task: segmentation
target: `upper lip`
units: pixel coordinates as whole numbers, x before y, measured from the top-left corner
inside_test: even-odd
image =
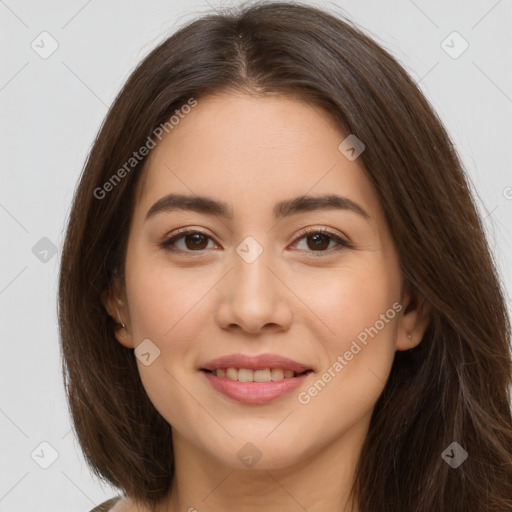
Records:
[[[265,353],[258,355],[234,354],[220,357],[210,361],[200,367],[203,370],[208,370],[212,371],[221,368],[243,368],[256,370],[270,368],[279,368],[284,370],[288,369],[297,373],[301,373],[311,369],[309,366],[276,354]]]

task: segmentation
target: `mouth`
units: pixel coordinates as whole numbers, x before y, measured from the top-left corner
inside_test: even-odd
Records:
[[[216,391],[233,400],[247,404],[262,404],[271,402],[288,394],[302,384],[314,370],[301,363],[277,355],[265,354],[258,356],[248,356],[240,354],[237,354],[216,359],[204,365],[200,370],[205,376]]]
[[[232,381],[245,382],[256,382],[260,383],[273,382],[277,382],[286,379],[295,378],[308,373],[312,372],[312,370],[306,370],[302,372],[296,372],[290,369],[276,368],[262,368],[258,369],[240,368],[229,367],[227,368],[219,368],[214,370],[202,369],[202,371],[206,372],[216,377],[225,378]]]

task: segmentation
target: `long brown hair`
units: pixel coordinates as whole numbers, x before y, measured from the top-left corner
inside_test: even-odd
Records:
[[[59,317],[65,384],[74,427],[88,463],[98,475],[124,491],[130,497],[152,505],[169,493],[174,471],[170,425],[156,412],[141,383],[133,353],[114,339],[115,324],[102,305],[103,294],[123,272],[128,229],[135,199],[134,188],[144,168],[144,158],[110,188],[105,198],[96,193],[182,104],[213,92],[230,90],[259,95],[274,94],[293,96],[322,107],[346,133],[353,133],[367,146],[360,159],[377,192],[398,251],[404,283],[430,307],[430,324],[420,345],[411,352],[397,352],[389,379],[375,407],[357,470],[354,489],[361,512],[512,511],[512,449],[510,324],[504,302],[503,291],[461,163],[445,129],[418,87],[393,57],[346,19],[300,3],[262,2],[229,11],[209,14],[187,24],[154,49],[136,68],[112,105],[91,150],[75,194],[62,255],[59,289]],[[455,470],[442,457],[444,450],[456,441],[468,454],[468,459]]]

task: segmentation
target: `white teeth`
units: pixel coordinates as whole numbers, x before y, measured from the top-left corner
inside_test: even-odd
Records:
[[[254,370],[250,369],[239,369],[238,372],[238,381],[243,382],[250,382],[254,381]]]
[[[238,370],[235,368],[228,368],[226,371],[226,377],[231,380],[238,380]]]
[[[282,380],[284,377],[284,370],[278,368],[275,368],[271,369],[271,380],[273,381]]]
[[[239,369],[231,367],[226,369],[218,369],[213,371],[213,374],[219,377],[224,377],[233,380],[243,382],[263,382],[278,381],[287,378],[291,378],[295,376],[295,372],[293,370],[277,368],[270,368],[254,370],[250,369],[242,368]]]
[[[271,373],[270,369],[262,369],[260,370],[255,370],[254,373],[254,381],[257,382],[269,382],[271,379]]]

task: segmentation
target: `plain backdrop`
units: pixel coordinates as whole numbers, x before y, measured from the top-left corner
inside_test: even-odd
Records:
[[[0,73],[1,184],[0,193],[0,216],[2,255],[0,270],[1,343],[0,376],[0,512],[85,512],[117,492],[91,476],[70,427],[70,420],[63,390],[56,315],[56,297],[60,252],[74,188],[93,140],[111,102],[135,65],[158,43],[185,22],[214,7],[234,5],[238,2],[138,0],[48,0],[0,1],[0,46],[3,50]],[[511,142],[512,92],[512,2],[508,0],[429,0],[342,0],[332,3],[318,1],[313,5],[341,10],[392,53],[418,83],[444,122],[458,150],[478,197],[478,206],[507,291],[507,300],[512,288],[511,251],[512,204]],[[44,55],[58,45],[52,55]]]

